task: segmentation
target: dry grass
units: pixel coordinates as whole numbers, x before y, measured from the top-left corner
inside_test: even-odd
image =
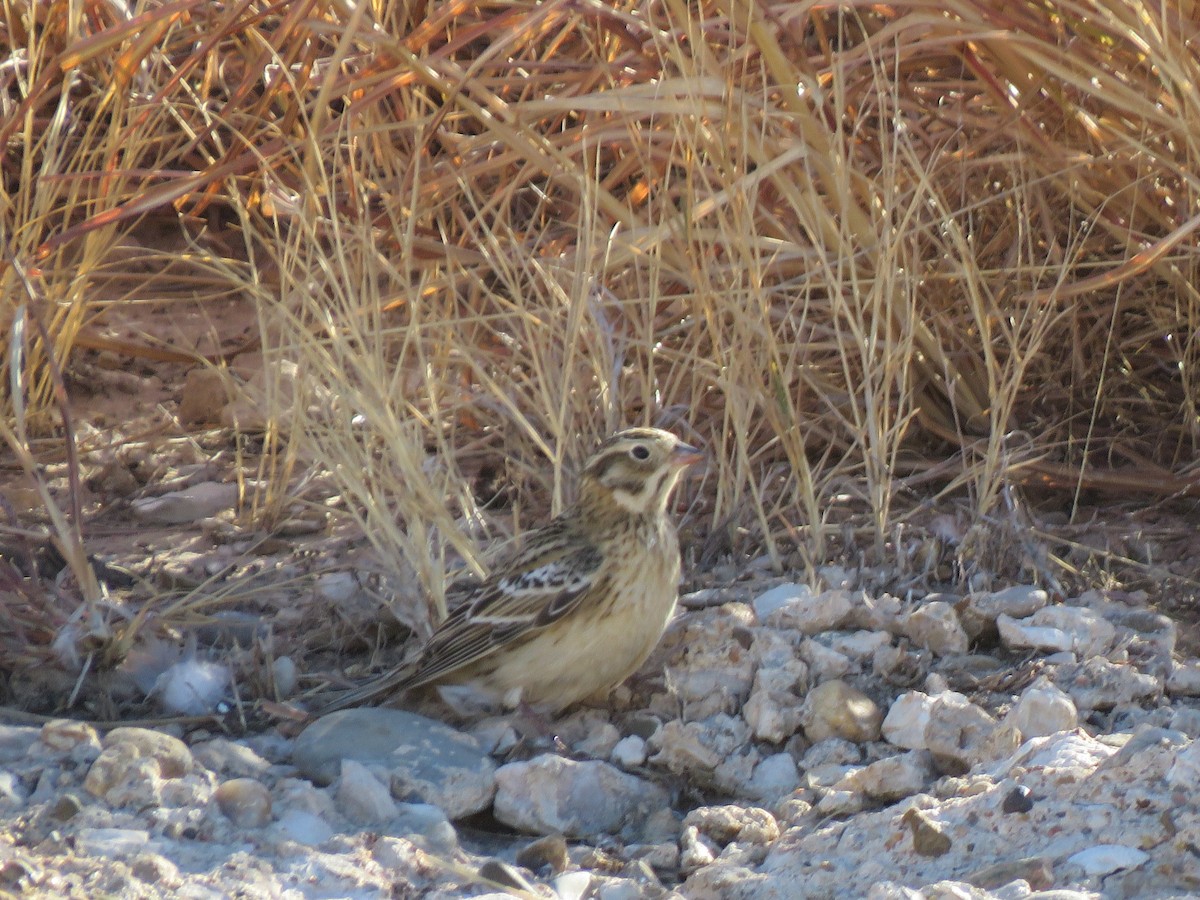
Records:
[[[965,538],[951,542],[962,578],[999,570],[1006,551],[979,535],[1019,531],[1019,488],[1059,491],[1068,510],[1087,491],[1146,502],[1198,494],[1200,335],[1196,241],[1200,127],[1199,13],[1188,3],[975,3],[827,6],[730,0],[464,4],[144,3],[130,19],[100,1],[59,7],[6,0],[0,6],[0,240],[34,271],[53,351],[33,347],[26,368],[30,407],[52,420],[50,359],[104,342],[88,288],[113,277],[113,252],[146,214],[173,211],[196,242],[187,272],[193,297],[240,291],[256,299],[269,372],[297,363],[297,378],[270,411],[259,513],[267,524],[281,517],[288,485],[315,460],[330,469],[378,552],[410,564],[438,607],[450,558],[483,568],[477,547],[563,505],[577,464],[600,436],[623,424],[660,423],[711,447],[713,466],[689,496],[689,521],[711,552],[765,552],[777,566],[847,554],[881,565],[905,565],[902,532],[935,505],[956,501]],[[0,295],[19,300],[13,268],[0,263]],[[144,296],[150,277],[127,287],[129,299]]]

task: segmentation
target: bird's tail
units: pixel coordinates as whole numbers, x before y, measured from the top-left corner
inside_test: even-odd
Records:
[[[397,695],[402,694],[415,685],[416,664],[405,663],[357,687],[349,689],[333,696],[328,702],[316,711],[315,715],[320,716],[343,709],[367,704],[385,695]]]

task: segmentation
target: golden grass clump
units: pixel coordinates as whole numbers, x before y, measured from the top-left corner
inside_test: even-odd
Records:
[[[600,436],[624,424],[657,423],[709,446],[714,463],[690,493],[691,521],[711,550],[762,548],[775,563],[826,559],[833,539],[884,563],[923,502],[967,497],[965,528],[1004,513],[1013,486],[1053,488],[1070,502],[1089,490],[1142,501],[1196,495],[1200,333],[1196,259],[1200,16],[1193,4],[1128,2],[875,4],[657,0],[407,4],[169,2],[0,4],[0,240],[33,274],[55,359],[105,342],[105,313],[124,299],[241,295],[256,303],[266,370],[296,363],[296,389],[268,415],[274,513],[296,468],[313,458],[330,469],[377,549],[406,557],[438,602],[447,552],[481,568],[475,547],[487,529],[516,530],[564,504],[576,465]],[[159,255],[142,248],[143,279],[129,279],[127,247],[148,219],[176,215],[187,250]],[[45,351],[28,357],[31,407],[51,410]],[[8,260],[0,261],[1,323],[23,302]],[[485,515],[502,500],[510,518]]]

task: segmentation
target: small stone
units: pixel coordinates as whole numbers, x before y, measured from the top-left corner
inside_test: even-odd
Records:
[[[1049,596],[1046,591],[1035,587],[1017,585],[995,592],[971,595],[967,597],[967,606],[980,617],[994,621],[1001,615],[1017,618],[1027,617],[1048,604]]]
[[[1018,728],[1025,739],[1074,729],[1078,723],[1078,714],[1074,703],[1069,696],[1046,678],[1042,676],[1022,692],[1021,696],[1006,716],[1005,721]]]
[[[494,804],[494,814],[498,820],[512,827],[540,834],[560,834],[579,837],[618,832],[627,823],[634,824],[649,812],[668,805],[667,795],[661,788],[600,761],[577,762],[546,753],[527,762],[510,763],[499,768],[495,776],[497,791]]]
[[[495,791],[495,764],[480,748],[474,738],[433,719],[400,710],[384,708],[360,708],[339,711],[320,718],[299,735],[293,747],[293,762],[305,776],[320,784],[329,784],[341,771],[344,758],[391,773],[390,794],[403,798],[413,796],[442,808],[452,820],[483,810],[490,804]]]
[[[221,784],[214,793],[213,799],[224,816],[239,827],[256,828],[267,824],[271,819],[272,805],[270,795],[266,788],[259,782],[249,778],[235,778]]]
[[[801,723],[802,704],[799,698],[789,692],[762,690],[755,690],[743,708],[742,715],[757,739],[775,743],[781,743],[797,731]]]
[[[536,873],[545,868],[555,873],[564,872],[570,861],[566,842],[562,836],[556,834],[542,837],[526,845],[517,851],[515,860],[518,865]]]
[[[1003,747],[988,746],[998,723],[993,717],[958,692],[945,691],[933,697],[930,720],[925,737],[928,748],[945,772],[948,763],[953,763],[950,768],[960,767],[964,770],[984,758],[991,759],[1004,754],[993,751],[1015,749],[1015,741],[1008,741]]]
[[[520,891],[529,895],[537,895],[535,888],[516,868],[498,859],[488,859],[479,867],[478,874],[483,879]]]
[[[158,853],[146,852],[138,855],[130,861],[130,872],[136,878],[149,884],[172,889],[176,888],[181,884],[180,869],[176,864]]]
[[[573,748],[576,753],[594,759],[608,758],[621,738],[619,730],[609,722],[603,722],[598,727],[591,729],[585,737],[573,744]]]
[[[1002,811],[1006,814],[1016,814],[1030,812],[1033,808],[1034,804],[1032,792],[1027,786],[1017,785],[1004,796],[1001,807]]]
[[[1036,627],[1023,620],[1018,620],[1002,614],[997,618],[996,623],[1001,641],[1008,649],[1031,649],[1043,652],[1061,652],[1070,651],[1073,643],[1072,636],[1063,630],[1051,627]]]
[[[928,751],[912,751],[876,761],[850,773],[834,789],[851,790],[863,793],[875,800],[886,802],[893,802],[926,790],[937,776],[932,756]]]
[[[694,871],[704,866],[708,866],[714,862],[718,854],[717,848],[706,838],[701,835],[698,828],[694,826],[688,826],[683,829],[680,839],[680,871],[684,874]]]
[[[146,523],[167,525],[192,523],[213,516],[219,512],[233,508],[238,498],[239,488],[236,483],[204,482],[182,490],[153,497],[136,499],[131,504],[131,509],[135,517]]]
[[[847,790],[829,790],[818,802],[816,808],[818,812],[825,816],[839,816],[852,815],[862,811],[865,807],[865,799],[863,794],[857,791]]]
[[[271,663],[271,680],[274,687],[275,696],[280,699],[286,699],[294,694],[298,684],[299,670],[294,660],[289,656],[277,656]]]
[[[1054,884],[1054,874],[1050,860],[1042,857],[1028,857],[1014,860],[1005,860],[985,867],[966,877],[968,883],[984,890],[993,891],[1018,880],[1025,881],[1032,890],[1045,890]]]
[[[270,763],[252,749],[244,744],[222,738],[215,739],[194,745],[192,751],[195,760],[213,772],[239,777],[252,777],[264,775],[270,767]]]
[[[68,793],[61,796],[50,809],[50,816],[56,820],[64,822],[70,820],[82,810],[83,802],[76,794]]]
[[[806,736],[814,743],[829,737],[838,737],[861,743],[879,739],[883,713],[868,696],[845,682],[836,680],[822,683],[811,690],[804,701],[802,720]]]
[[[954,609],[949,603],[939,601],[927,602],[910,614],[905,621],[904,626],[905,633],[915,644],[929,650],[939,656],[946,656],[965,653],[969,645],[969,638]]]
[[[620,740],[612,749],[610,756],[611,761],[625,770],[641,767],[646,762],[647,756],[646,740],[636,735],[628,735]]]
[[[848,656],[830,647],[820,640],[807,638],[800,645],[799,656],[807,667],[811,681],[822,682],[841,678],[856,670],[856,663]]]
[[[89,724],[72,720],[56,719],[46,723],[41,729],[18,729],[5,726],[7,735],[20,736],[22,742],[31,735],[52,749],[64,752],[73,750],[79,746],[93,747],[98,751],[101,745],[96,729]],[[6,737],[2,743],[7,745],[11,738]]]
[[[1067,692],[1080,710],[1106,710],[1158,696],[1161,692],[1162,686],[1158,679],[1151,675],[1139,672],[1133,666],[1116,664],[1104,658],[1095,657],[1075,665],[1060,666],[1052,675],[1054,683]]]
[[[1176,663],[1172,665],[1166,680],[1166,691],[1173,696],[1195,697],[1200,696],[1200,660],[1191,660],[1185,663]]]
[[[808,636],[839,629],[848,620],[854,608],[849,592],[842,590],[830,590],[817,595],[797,593],[791,601],[777,607],[759,620],[767,626],[785,631],[794,631]]]
[[[415,803],[397,803],[396,814],[387,827],[394,833],[402,835],[413,843],[431,853],[446,855],[452,855],[459,850],[458,836],[454,827],[441,809],[430,804]]]
[[[395,817],[398,813],[397,804],[392,798],[388,787],[379,780],[366,766],[354,759],[343,759],[341,776],[337,784],[335,796],[339,812],[351,821],[361,825],[381,824]]]
[[[333,830],[322,818],[315,814],[301,810],[287,810],[275,823],[272,828],[280,837],[307,846],[318,846],[333,837]]]
[[[132,727],[118,727],[105,734],[102,744],[106,749],[120,745],[124,745],[134,749],[139,757],[152,758],[157,762],[160,775],[165,778],[178,778],[190,772],[194,763],[191,752],[181,740],[161,732],[148,729]]]
[[[921,691],[910,691],[896,698],[883,721],[881,730],[884,738],[894,745],[908,749],[917,750],[928,748],[927,734],[934,704],[931,697]]]
[[[774,801],[793,792],[799,785],[800,779],[794,758],[788,753],[782,752],[767,756],[759,761],[754,768],[752,776],[743,785],[748,796],[761,801]]]
[[[742,746],[750,739],[750,730],[743,720],[724,715],[715,715],[701,722],[682,722],[676,719],[666,723],[648,743],[658,751],[650,761],[676,773],[693,772],[698,769],[714,770],[731,756],[737,748]]]
[[[685,828],[693,826],[717,847],[723,847],[734,842],[766,844],[776,840],[781,833],[775,817],[766,810],[754,807],[745,807],[733,805],[700,807],[693,810],[685,816],[683,823]]]
[[[770,589],[754,598],[751,604],[759,621],[764,622],[772,613],[791,604],[810,600],[813,596],[812,590],[806,585],[791,583],[785,583]]]
[[[1123,869],[1134,869],[1148,861],[1151,857],[1145,852],[1135,848],[1117,844],[1100,844],[1074,854],[1066,859],[1067,864],[1079,866],[1089,876],[1104,876]]]
[[[96,827],[79,829],[75,836],[75,850],[79,855],[117,858],[129,856],[143,851],[149,842],[149,833],[142,829]]]
[[[925,856],[942,856],[950,850],[952,843],[940,825],[922,811],[914,807],[909,809],[901,818],[901,822],[909,828],[912,834],[913,848],[916,853]]]

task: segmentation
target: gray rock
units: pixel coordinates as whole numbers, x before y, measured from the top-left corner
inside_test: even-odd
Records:
[[[330,839],[334,832],[328,823],[318,815],[301,810],[287,810],[270,829],[277,837],[307,846],[316,846]]]
[[[762,621],[769,627],[811,635],[838,629],[847,621],[853,610],[850,592],[842,590],[831,590],[815,596],[810,594],[798,595],[791,601],[771,611]]]
[[[757,739],[779,744],[797,731],[801,723],[802,700],[790,692],[766,690],[755,690],[743,708],[742,715]]]
[[[379,780],[366,766],[354,759],[342,759],[341,778],[337,782],[335,797],[339,812],[349,820],[361,825],[376,825],[390,820],[398,814],[397,804],[391,797],[388,786]]]
[[[392,796],[413,795],[444,810],[452,820],[486,809],[495,793],[495,764],[479,747],[474,738],[437,721],[400,710],[381,708],[361,708],[338,711],[313,722],[295,741],[292,760],[300,771],[318,784],[330,784],[341,771],[344,758],[379,767],[390,774]]]
[[[1102,658],[1092,658],[1078,664],[1060,666],[1052,677],[1055,683],[1069,694],[1079,709],[1090,710],[1108,710],[1118,706],[1156,697],[1162,692],[1162,685],[1158,679],[1151,675],[1139,672],[1132,666],[1114,663]]]
[[[666,792],[658,786],[599,761],[578,762],[546,753],[530,761],[512,763],[499,767],[495,776],[497,788],[493,812],[498,820],[512,827],[539,834],[559,833],[568,836],[581,837],[620,832],[627,824],[636,830],[638,821],[652,811],[665,807],[668,801]]]
[[[29,755],[31,750],[39,739],[42,729],[34,727],[17,726],[0,724],[0,765],[4,765],[24,759]]]
[[[701,722],[683,722],[676,719],[666,723],[648,742],[649,746],[658,752],[650,759],[652,763],[663,766],[672,772],[685,773],[701,770],[714,770],[750,739],[750,729],[743,720],[724,715],[716,715]]]
[[[1004,719],[1019,729],[1024,738],[1038,737],[1075,728],[1078,723],[1077,709],[1070,696],[1042,676],[1023,691],[1020,697]]]
[[[429,804],[417,804],[401,803],[396,805],[394,818],[388,825],[389,832],[403,837],[432,853],[446,855],[453,854],[459,847],[458,836],[454,827],[440,808]]]
[[[904,633],[913,642],[939,656],[945,656],[966,653],[970,640],[953,607],[948,603],[941,601],[925,602],[904,620]]]
[[[760,594],[750,602],[759,621],[764,623],[772,613],[794,603],[810,601],[813,596],[813,591],[807,585],[792,583],[785,583],[770,589]]]
[[[1116,628],[1098,613],[1083,607],[1062,605],[1043,607],[1027,618],[1018,619],[1003,614],[996,619],[1000,636],[1005,645],[1013,649],[1031,648],[1050,652],[1071,651],[1083,657],[1105,654],[1112,645],[1116,635]]]
[[[947,691],[935,696],[925,737],[927,746],[944,771],[950,761],[965,769],[984,759],[995,758],[988,744],[998,723],[992,716],[957,692]]]
[[[1150,855],[1141,850],[1118,844],[1100,844],[1075,853],[1066,860],[1067,864],[1080,867],[1088,876],[1103,876],[1122,869],[1131,869],[1142,865],[1150,859]]]
[[[928,751],[911,751],[877,761],[851,772],[833,789],[856,791],[883,802],[893,802],[926,790],[938,775],[932,757]]]

